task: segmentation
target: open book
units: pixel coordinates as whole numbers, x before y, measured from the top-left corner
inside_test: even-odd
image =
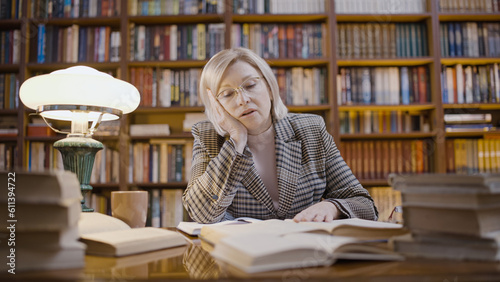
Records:
[[[216,226],[225,225],[242,224],[261,221],[260,219],[251,218],[247,217],[242,217],[232,220],[224,221],[216,223],[208,224],[203,224],[195,222],[189,222],[183,221],[178,224],[176,228],[189,235],[193,236],[197,236],[200,234],[202,226]]]
[[[230,235],[237,236],[252,233],[259,233],[273,235],[282,235],[294,233],[318,233],[342,236],[354,237],[358,239],[374,240],[379,239],[387,239],[393,236],[405,234],[408,232],[402,225],[354,218],[347,219],[335,220],[331,222],[304,222],[296,223],[291,220],[280,220],[274,219],[255,222],[247,224],[235,225],[231,224],[227,225],[207,225],[202,227],[199,237],[203,240],[211,244],[216,245],[221,239]]]
[[[158,228],[151,227],[137,228],[131,228],[124,222],[116,218],[97,213],[82,213],[79,223],[80,235],[80,240],[88,246],[86,252],[88,255],[109,256],[114,256],[118,257],[180,246],[186,245],[186,241],[182,235],[174,231]]]
[[[292,268],[300,268],[333,264],[338,259],[385,260],[403,260],[402,256],[389,249],[387,242],[373,241],[365,241],[350,237],[334,236],[325,234],[305,233],[294,233],[281,235],[257,233],[250,233],[245,235],[224,237],[217,243],[211,254],[216,259],[229,264],[247,273],[251,273]]]

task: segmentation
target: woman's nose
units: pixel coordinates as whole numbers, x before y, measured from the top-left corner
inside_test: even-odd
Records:
[[[246,91],[242,88],[241,87],[237,89],[237,97],[238,104],[241,105],[248,104],[250,101],[250,97]]]

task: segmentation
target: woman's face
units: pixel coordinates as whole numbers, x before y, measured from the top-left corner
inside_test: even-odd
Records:
[[[263,132],[269,128],[272,122],[271,113],[271,100],[269,91],[265,80],[256,69],[246,62],[238,61],[226,69],[224,76],[222,78],[220,87],[216,95],[217,99],[229,114],[242,123],[247,129],[249,134],[257,135]]]

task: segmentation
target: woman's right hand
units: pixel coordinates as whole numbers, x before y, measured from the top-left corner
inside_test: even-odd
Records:
[[[247,142],[247,138],[248,132],[246,127],[239,121],[228,113],[224,107],[220,103],[210,89],[207,89],[209,99],[213,108],[213,111],[218,125],[229,134],[230,138],[235,142],[236,149],[239,153],[243,152]]]

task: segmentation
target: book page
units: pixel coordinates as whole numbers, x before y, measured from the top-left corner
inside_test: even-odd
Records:
[[[184,221],[180,222],[176,228],[190,235],[194,236],[199,235],[202,227],[205,226],[217,226],[222,225],[239,224],[243,224],[261,221],[262,220],[258,219],[247,217],[241,217],[234,220],[223,221],[217,223],[205,224],[194,222],[188,222]]]
[[[126,223],[116,218],[110,216],[95,212],[89,212],[87,213],[81,213],[80,218],[78,224],[80,235],[84,235],[93,233],[109,231],[118,230],[126,230],[130,228]]]
[[[370,239],[387,239],[392,236],[404,234],[408,232],[401,224],[390,223],[377,221],[367,220],[356,218],[351,218],[349,219],[342,219],[329,222],[300,222],[299,225],[306,225],[318,230],[323,230],[334,235]],[[291,221],[290,219],[285,221]]]
[[[281,235],[291,233],[318,231],[318,228],[300,224],[293,222],[274,219],[266,220],[249,224],[228,225],[216,226],[203,226],[200,233],[200,238],[212,244],[216,244],[220,239],[229,235],[233,236],[242,235],[250,233],[257,233],[273,235]]]
[[[253,233],[239,236],[229,236],[223,239],[216,245],[214,251],[210,254],[215,258],[238,268],[248,273],[252,273],[266,271],[291,268],[298,268],[322,265],[330,265],[334,260],[325,247],[313,240],[303,240],[303,238],[284,238],[275,234]],[[299,234],[302,235],[314,235],[312,234]]]

